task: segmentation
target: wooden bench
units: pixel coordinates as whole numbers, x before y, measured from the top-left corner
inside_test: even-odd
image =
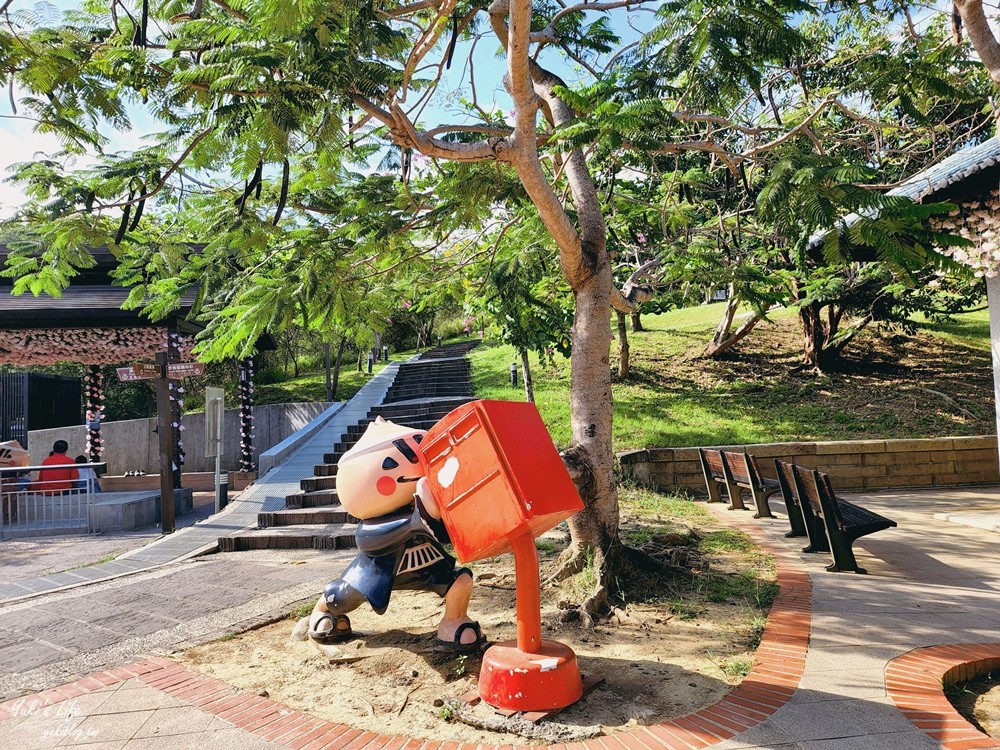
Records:
[[[795,466],[793,470],[799,480],[799,486],[814,514],[822,520],[833,561],[826,569],[832,572],[851,571],[863,575],[867,571],[858,566],[852,547],[853,543],[862,536],[895,526],[896,522],[836,497],[828,475],[818,471]]]
[[[736,494],[739,494],[741,489],[749,490],[756,508],[755,518],[775,518],[767,502],[770,496],[780,491],[778,481],[762,477],[752,456],[745,452],[722,451],[723,462],[729,471],[729,475],[736,486]]]
[[[808,540],[808,546],[802,549],[803,553],[830,552],[822,520],[814,514],[808,501],[803,501],[805,494],[801,487],[801,481],[796,474],[794,465],[774,458],[776,473],[791,528],[786,537],[806,536]],[[799,467],[801,472],[807,470]]]
[[[730,504],[730,510],[747,510],[742,498],[741,493],[734,480],[723,456],[721,450],[714,449],[698,448],[699,456],[709,496],[709,502],[723,502],[719,488],[725,486]]]

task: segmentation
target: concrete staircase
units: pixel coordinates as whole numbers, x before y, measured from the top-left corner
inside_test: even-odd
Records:
[[[467,342],[442,346],[424,353],[419,359],[402,364],[382,403],[371,408],[365,418],[348,428],[330,452],[323,455],[323,463],[314,466],[312,476],[301,479],[299,491],[284,498],[270,498],[258,516],[258,528],[219,538],[219,551],[230,552],[266,549],[342,549],[354,547],[354,532],[357,522],[338,502],[336,490],[337,463],[342,455],[353,446],[375,418],[381,416],[385,419],[417,429],[428,429],[457,406],[472,400],[471,369],[465,354],[479,342]]]

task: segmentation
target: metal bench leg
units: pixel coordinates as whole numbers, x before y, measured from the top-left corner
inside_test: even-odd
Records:
[[[749,510],[743,501],[741,488],[734,484],[728,483],[726,485],[730,503],[728,510]]]
[[[868,572],[859,566],[853,551],[853,540],[846,539],[838,533],[837,535],[829,535],[830,549],[833,559],[833,564],[826,566],[826,570],[832,572],[854,572],[858,574],[865,574]]]
[[[754,519],[765,518],[775,518],[769,506],[768,497],[765,493],[751,489],[751,491],[755,505],[757,511],[753,517]]]
[[[808,536],[800,504],[785,500],[786,511],[791,530],[784,535],[787,538]]]
[[[708,503],[722,503],[724,501],[719,490],[719,484],[715,481],[711,479],[706,480],[709,496]]]

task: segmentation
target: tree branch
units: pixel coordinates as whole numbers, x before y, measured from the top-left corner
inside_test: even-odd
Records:
[[[990,28],[983,6],[982,0],[954,0],[954,7],[959,13],[968,36],[991,78],[996,85],[1000,87],[1000,44]]]
[[[428,136],[417,131],[400,107],[394,103],[389,111],[382,108],[358,94],[354,94],[355,104],[369,115],[385,124],[389,129],[394,142],[398,145],[413,148],[428,156],[466,162],[494,160],[506,163],[510,161],[509,152],[511,148],[508,139],[496,136],[483,142],[469,143],[452,143]]]
[[[168,180],[173,173],[178,170],[181,165],[201,141],[215,130],[215,126],[212,126],[199,133],[192,141],[178,159],[173,162],[170,167],[164,174],[155,188],[148,192],[143,193],[136,197],[132,198],[127,201],[109,204],[100,204],[101,209],[121,207],[128,206],[142,202],[158,194],[166,185]]]

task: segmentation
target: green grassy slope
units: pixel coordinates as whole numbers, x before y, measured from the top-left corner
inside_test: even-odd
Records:
[[[614,445],[616,449],[800,440],[900,438],[992,433],[994,425],[987,317],[985,311],[966,315],[949,324],[922,323],[922,331],[913,337],[867,333],[839,372],[819,375],[795,370],[800,360],[797,320],[793,313],[780,311],[741,344],[739,354],[719,361],[697,359],[722,312],[718,304],[642,317],[646,332],[630,333],[632,372],[627,381],[613,380],[615,407]],[[540,364],[533,358],[536,403],[558,446],[569,443],[569,361],[558,356],[554,364]],[[509,364],[518,360],[512,348],[487,344],[472,352],[475,386],[478,397],[523,400],[523,389],[509,386]],[[613,350],[611,364],[614,369],[618,360]]]

